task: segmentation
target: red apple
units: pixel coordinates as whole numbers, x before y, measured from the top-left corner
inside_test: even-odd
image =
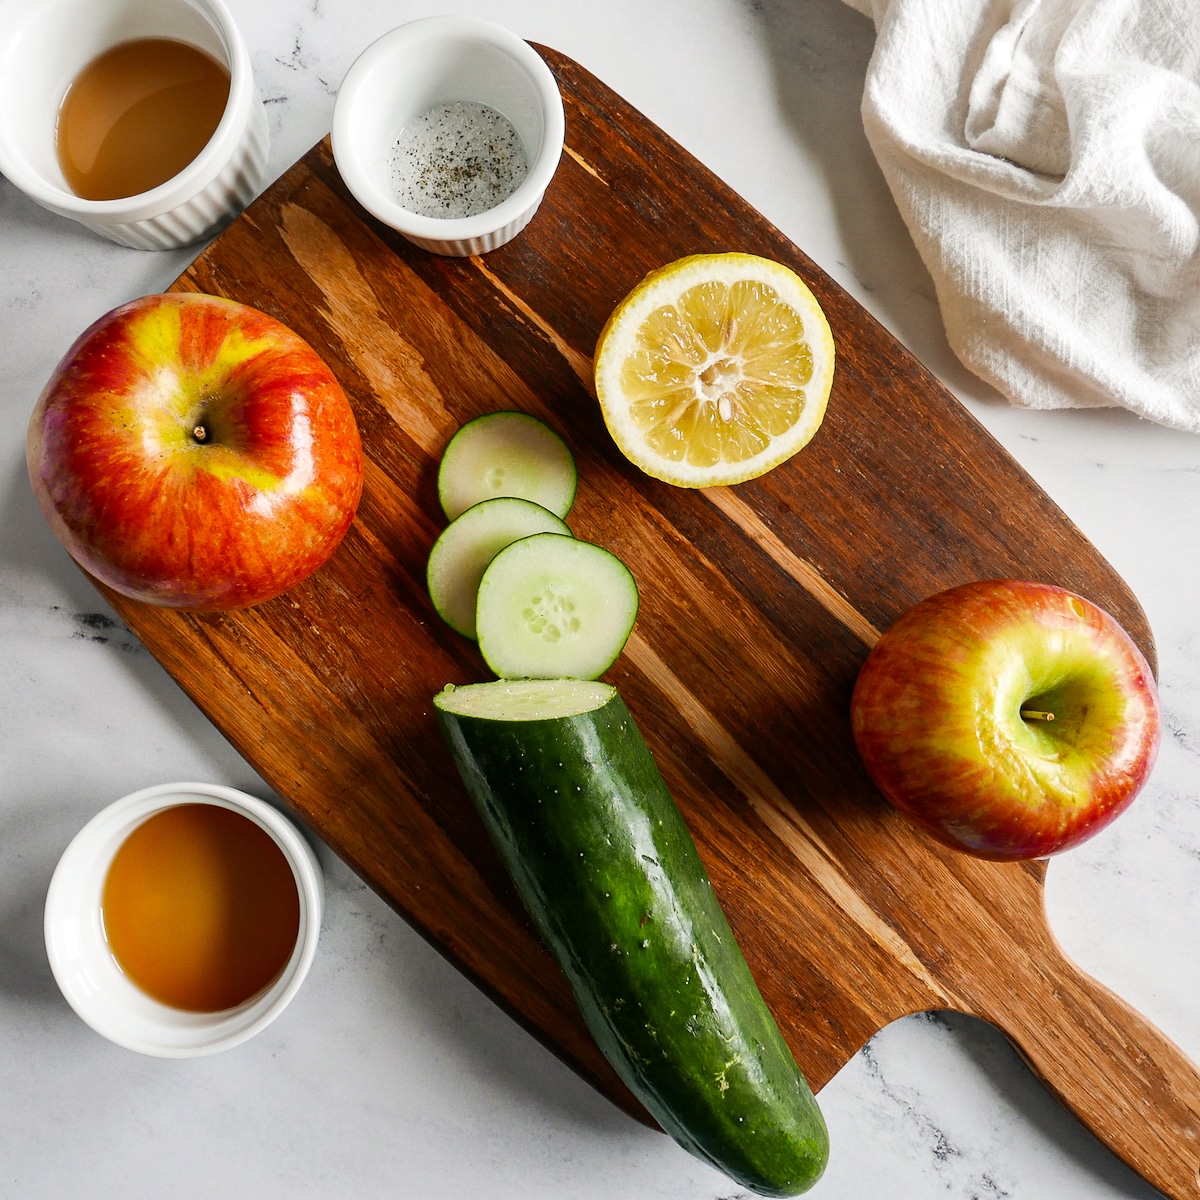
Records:
[[[1008,860],[1042,857],[1075,846],[1105,827],[1128,806],[1148,778],[1159,747],[1161,719],[1156,686],[1147,661],[1119,624],[1098,606],[1062,588],[1034,582],[998,580],[966,584],[927,598],[901,617],[874,646],[858,677],[851,704],[853,734],[867,771],[888,800],[941,842],[986,858]]]
[[[327,365],[296,333],[264,313],[228,300],[194,293],[142,297],[107,313],[82,334],[59,364],[35,406],[28,429],[27,460],[32,487],[47,522],[74,559],[96,579],[129,597],[175,608],[218,610],[254,604],[278,595],[315,571],[331,556],[351,524],[361,493],[363,470],[361,443],[351,405]]]

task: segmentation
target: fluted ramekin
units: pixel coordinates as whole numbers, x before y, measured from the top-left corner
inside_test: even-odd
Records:
[[[223,0],[0,0],[0,173],[47,210],[72,219],[112,241],[138,249],[167,249],[193,244],[217,232],[254,198],[266,178],[269,136],[265,110],[255,88],[247,49]],[[186,41],[209,53],[231,71],[230,95],[220,123],[207,145],[189,165],[162,185],[132,197],[101,201],[85,200],[69,190],[59,165],[55,146],[57,113],[68,87],[87,63],[115,44],[144,37],[165,37]]]
[[[349,190],[369,213],[427,251],[452,256],[470,256],[493,250],[516,236],[531,221],[556,170],[563,147],[565,125],[562,98],[551,70],[531,46],[509,30],[475,18],[447,16],[420,19],[396,28],[369,46],[354,62],[344,78],[335,103],[332,132],[333,157]],[[511,195],[483,213],[461,218],[430,217],[407,210],[400,203],[388,180],[392,149],[406,124],[439,105],[458,101],[482,104],[499,112],[514,126],[529,162],[527,176]]]

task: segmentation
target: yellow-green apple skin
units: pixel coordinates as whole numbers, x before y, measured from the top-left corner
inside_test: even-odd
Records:
[[[852,732],[867,771],[887,799],[941,842],[987,859],[1016,860],[1047,856],[1074,847],[1104,828],[1129,805],[1151,774],[1161,738],[1160,704],[1154,677],[1144,656],[1114,618],[1093,603],[1059,587],[1021,580],[990,580],[953,588],[924,600],[901,617],[874,646],[858,676],[851,703]]]
[[[349,400],[327,365],[295,332],[265,313],[228,300],[194,293],[145,296],[106,313],[78,338],[50,378],[32,413],[27,436],[27,462],[32,487],[44,517],[72,557],[97,580],[125,596],[159,605],[198,610],[228,610],[265,601],[289,589],[327,561],[351,525],[362,492],[363,462],[359,432]]]

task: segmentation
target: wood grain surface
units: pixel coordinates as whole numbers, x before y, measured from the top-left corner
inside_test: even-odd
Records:
[[[442,747],[429,702],[442,685],[488,678],[475,647],[438,622],[424,590],[425,557],[443,524],[433,481],[439,453],[462,420],[502,407],[541,415],[572,446],[581,472],[572,530],[617,552],[641,586],[642,612],[627,650],[607,677],[625,696],[679,802],[762,991],[809,1079],[818,1090],[878,1030],[901,1015],[934,1008],[976,1014],[1000,1026],[1050,1088],[1127,1163],[1176,1200],[1199,1195],[1200,1079],[1191,1063],[1151,1025],[1063,958],[1044,922],[1042,865],[988,864],[938,847],[884,805],[860,768],[849,733],[848,702],[855,675],[876,634],[922,596],[971,579],[1026,576],[1080,591],[1116,615],[1153,660],[1152,638],[1137,602],[1109,565],[978,424],[893,338],[766,221],[670,139],[575,63],[545,49],[567,103],[567,151],[537,217],[517,240],[481,259],[431,257],[365,215],[344,189],[325,143],[314,148],[199,258],[175,286],[235,298],[288,322],[334,366],[355,405],[368,458],[365,493],[356,523],[332,562],[291,593],[250,611],[192,616],[109,597],[130,627],[272,787],[413,925],[560,1055],[628,1111],[640,1112],[594,1047],[565,985],[523,914]],[[808,449],[758,482],[703,492],[675,489],[638,474],[613,448],[590,392],[590,355],[604,318],[644,273],[683,254],[729,249],[760,253],[794,266],[827,311],[840,355],[827,420]]]

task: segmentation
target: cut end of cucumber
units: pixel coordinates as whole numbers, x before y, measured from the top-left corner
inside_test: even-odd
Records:
[[[532,721],[575,716],[602,708],[616,693],[611,685],[594,681],[574,679],[533,679],[529,680],[501,680],[494,682],[461,686],[449,685],[433,699],[439,710],[455,715],[505,721]]]

